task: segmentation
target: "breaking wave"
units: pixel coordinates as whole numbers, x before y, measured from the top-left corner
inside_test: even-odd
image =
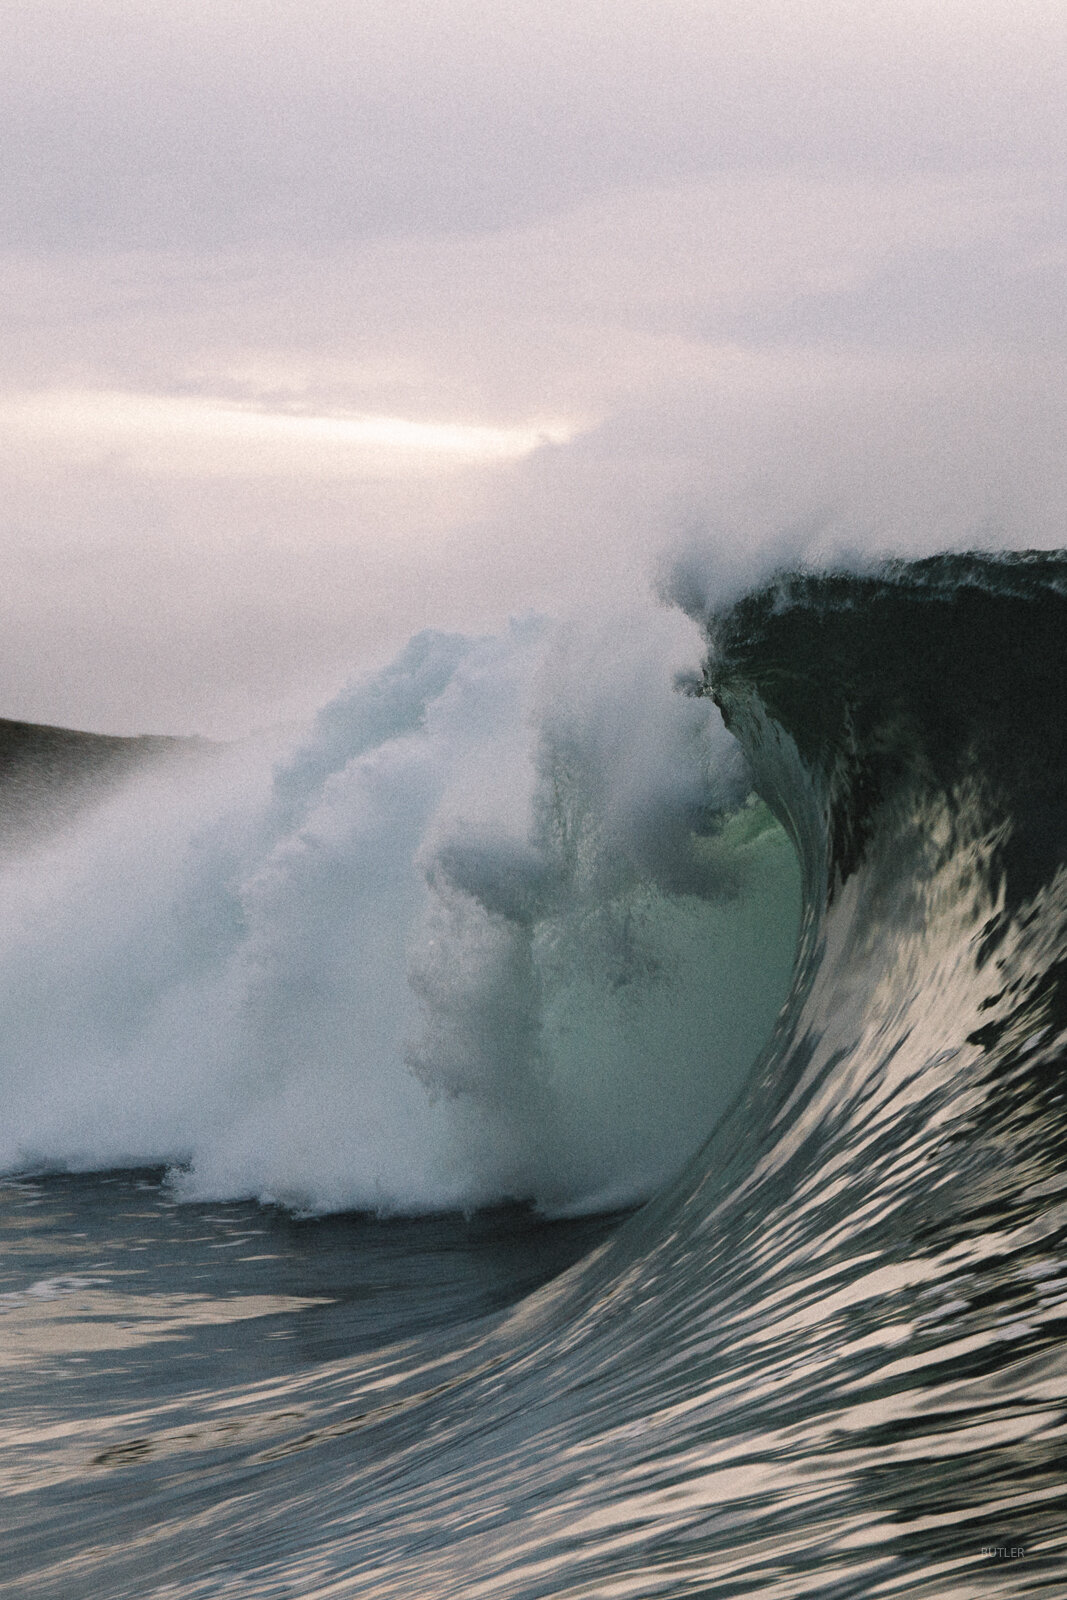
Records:
[[[800,906],[796,861],[781,828],[753,795],[744,766],[712,705],[675,695],[652,641],[631,626],[594,646],[535,618],[492,640],[420,634],[386,670],[343,691],[289,747],[229,750],[148,773],[6,872],[0,959],[1,1166],[13,1170],[170,1164],[183,1197],[253,1196],[308,1210],[414,1211],[527,1199],[550,1211],[609,1208],[647,1196],[678,1168],[737,1091],[787,988]]]
[[[527,653],[542,650],[536,627],[494,645],[423,639],[368,695],[340,700],[277,778],[253,828],[223,825],[201,843],[212,872],[174,881],[227,958],[135,1017],[202,1008],[206,1051],[235,1013],[284,1045],[248,1060],[249,1098],[262,1108],[265,1071],[298,1119],[298,1099],[340,1045],[332,986],[358,961],[387,993],[414,995],[405,1014],[415,1083],[436,1082],[447,1105],[478,1104],[496,1186],[558,1200],[633,1179],[638,1137],[615,1168],[596,1142],[535,1172],[549,1088],[580,1128],[580,1062],[624,1059],[618,1102],[648,1110],[636,1080],[721,1070],[722,1006],[743,980],[731,956],[750,905],[766,912],[745,959],[790,920],[779,837],[744,799],[750,777],[797,847],[804,901],[791,991],[771,1027],[762,979],[742,994],[745,1019],[767,1022],[766,1044],[715,1132],[682,1173],[584,1262],[464,1340],[428,1340],[301,1379],[299,1420],[252,1394],[228,1398],[229,1415],[257,1416],[260,1430],[235,1448],[175,1440],[127,1471],[122,1528],[82,1554],[79,1580],[111,1595],[543,1597],[616,1596],[907,1597],[1063,1593],[1065,1330],[1067,934],[1067,558],[1034,554],[1000,559],[953,555],[861,573],[785,574],[721,610],[693,570],[677,574],[675,594],[708,631],[708,661],[672,699],[613,674],[571,675],[576,697],[523,699]],[[261,1111],[189,1154],[191,1181],[212,1184],[252,1159],[269,1121]],[[237,897],[206,894],[225,852],[260,863]],[[308,972],[291,959],[324,901],[336,911]],[[488,1132],[508,1083],[535,1138]],[[404,892],[412,904],[391,944],[365,909]],[[748,770],[739,773],[711,710],[713,699],[743,746]],[[498,1076],[487,1040],[504,1038],[514,1076]],[[301,1076],[291,1063],[309,1029],[317,1041]],[[69,1594],[71,1568],[34,1590]],[[721,987],[696,1022],[702,983]],[[698,1114],[720,1115],[717,1087]]]

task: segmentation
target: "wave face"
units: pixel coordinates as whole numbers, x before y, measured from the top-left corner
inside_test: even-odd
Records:
[[[1067,840],[1064,693],[1067,683],[1067,558],[1008,558],[945,557],[862,575],[784,576],[722,613],[681,579],[678,588],[709,630],[710,655],[685,704],[698,709],[713,695],[801,858],[804,905],[794,985],[739,1101],[680,1177],[588,1259],[462,1346],[426,1343],[308,1381],[300,1427],[281,1421],[236,1463],[194,1445],[141,1467],[119,1546],[80,1559],[109,1595],[495,1596],[961,1596],[1064,1592],[1067,1265],[1064,1261]],[[473,894],[476,867],[445,852],[440,870]],[[194,1563],[208,1545],[220,1562],[208,1577]],[[159,1501],[169,1482],[192,1500]]]

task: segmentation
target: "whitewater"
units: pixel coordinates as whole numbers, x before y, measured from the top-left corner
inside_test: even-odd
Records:
[[[10,1515],[0,1574],[12,1596],[207,1597],[960,1596],[1064,1591],[1065,1200],[1067,555],[1033,553],[778,572],[728,592],[694,556],[666,584],[704,639],[680,672],[674,623],[630,617],[587,631],[529,616],[491,639],[422,633],[382,672],[355,680],[307,726],[232,746],[160,748],[107,777],[106,763],[4,847],[0,936],[0,1340],[8,1397],[0,1422],[0,1482]]]
[[[0,1033],[4,1037],[2,1167],[14,1170],[167,1164],[182,1196],[272,1199],[297,1209],[414,1211],[527,1199],[546,1209],[601,1209],[648,1196],[677,1168],[734,1094],[784,995],[795,946],[800,887],[791,848],[751,786],[713,705],[676,694],[650,640],[633,629],[598,643],[531,617],[498,639],[419,634],[389,667],[342,692],[289,744],[180,755],[127,784],[78,826],[8,866]]]

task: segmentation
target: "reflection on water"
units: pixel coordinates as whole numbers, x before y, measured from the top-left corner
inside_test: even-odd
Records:
[[[328,1370],[362,1352],[376,1352],[377,1370],[390,1368],[389,1349],[417,1336],[457,1330],[472,1319],[505,1306],[564,1269],[610,1232],[617,1219],[598,1217],[547,1224],[518,1207],[465,1217],[382,1219],[359,1215],[303,1218],[252,1203],[177,1205],[159,1173],[125,1172],[0,1181],[0,1492],[15,1493],[183,1448],[202,1449],[307,1429],[329,1391]],[[314,1387],[319,1400],[294,1404],[305,1387]]]

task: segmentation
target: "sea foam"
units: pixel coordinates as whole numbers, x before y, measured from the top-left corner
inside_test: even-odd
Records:
[[[342,690],[300,735],[264,739],[132,780],[74,829],[5,869],[0,937],[1,1165],[5,1170],[168,1163],[183,1197],[253,1196],[312,1211],[356,1207],[405,1212],[527,1199],[552,1212],[610,1207],[646,1196],[684,1163],[735,1095],[785,993],[796,941],[799,874],[785,834],[749,793],[749,777],[713,705],[674,691],[664,659],[664,625],[620,623],[595,639],[534,617],[491,639],[420,633],[389,667]]]

